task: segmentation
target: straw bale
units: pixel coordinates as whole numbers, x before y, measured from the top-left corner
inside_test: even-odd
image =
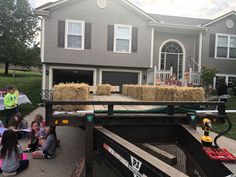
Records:
[[[143,98],[143,89],[144,85],[140,85],[137,87],[137,91],[138,95],[137,99],[142,100]]]
[[[99,84],[98,83],[97,88],[96,94],[99,95],[111,95],[111,85],[109,84]]]
[[[204,101],[205,99],[205,93],[203,88],[186,87],[178,87],[177,92],[176,92],[174,97],[175,99],[173,100],[178,101]]]
[[[122,94],[124,95],[128,95],[128,89],[129,85],[128,84],[124,84],[123,86],[122,84]]]
[[[58,100],[73,101],[71,100],[78,101],[88,101],[89,97],[89,88],[87,84],[79,84],[69,83],[65,84],[61,83],[59,84],[54,86],[53,89],[53,100]],[[71,111],[86,110],[88,106],[84,105],[56,105],[52,107],[54,108],[52,109],[59,111]]]
[[[138,88],[137,90],[138,86],[139,85],[130,85],[128,88],[128,96],[132,97],[133,98],[138,98],[138,90],[137,92]]]
[[[167,101],[168,98],[167,97],[168,90],[167,90],[169,86],[160,86],[156,87],[156,100],[159,101]]]
[[[156,86],[155,86],[146,85],[142,87],[142,93],[143,97],[142,95],[142,100],[147,101],[156,101],[156,95],[157,91]]]
[[[122,91],[123,95],[124,93],[131,97],[142,100],[147,101],[205,101],[205,96],[204,98],[205,93],[203,88],[186,87],[172,86],[159,86],[141,85],[143,86],[137,85],[123,85]]]
[[[197,87],[193,89],[192,97],[192,101],[205,101],[205,92],[203,88],[201,87]]]

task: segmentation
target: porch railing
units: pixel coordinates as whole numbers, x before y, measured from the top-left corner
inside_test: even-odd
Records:
[[[197,72],[195,72],[191,69],[193,68],[189,68],[189,83],[193,84],[193,85],[197,86],[201,85],[201,73]]]
[[[158,84],[157,83],[158,78],[161,84],[162,84],[166,83],[164,82],[169,79],[173,74],[173,67],[170,67],[170,70],[157,70],[157,66],[155,66],[154,69],[154,85]]]
[[[154,85],[156,85],[158,81],[159,82],[161,83],[159,84],[165,84],[166,81],[170,79],[170,78],[173,74],[173,67],[170,68],[170,70],[157,70],[157,68],[155,65],[154,70]],[[188,73],[189,71],[189,79],[188,83],[193,84],[191,85],[197,86],[201,85],[201,73],[194,71],[190,66]],[[178,80],[182,82],[182,85],[185,85],[183,84],[184,82],[184,78],[181,78],[183,79]]]

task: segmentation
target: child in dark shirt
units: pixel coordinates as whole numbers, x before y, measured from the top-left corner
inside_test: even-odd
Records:
[[[46,134],[47,134],[45,143],[42,146],[42,150],[36,151],[35,150],[32,154],[33,158],[39,159],[43,158],[50,159],[54,157],[56,151],[57,143],[57,138],[55,130],[55,126],[50,126],[52,127],[45,127],[45,130]]]
[[[28,122],[22,118],[21,114],[19,112],[13,115],[13,123],[14,131],[16,132],[17,136],[18,139],[26,137],[29,133],[25,131],[21,131],[21,130],[26,129],[28,129]]]

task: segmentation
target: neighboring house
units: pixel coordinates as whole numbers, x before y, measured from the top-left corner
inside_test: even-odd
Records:
[[[236,29],[235,25],[236,21],[236,12],[233,11],[218,18],[213,20],[148,14],[126,0],[63,0],[52,3],[49,3],[37,8],[34,13],[42,17],[41,53],[41,57],[43,68],[43,89],[51,89],[53,85],[62,82],[83,82],[93,85],[100,83],[109,83],[113,85],[132,84],[155,84],[158,77],[164,82],[172,73],[176,74],[179,80],[183,80],[184,73],[190,69],[191,80],[197,84],[199,82],[199,78],[202,66],[218,69],[217,76],[224,76],[228,84],[236,74]]]

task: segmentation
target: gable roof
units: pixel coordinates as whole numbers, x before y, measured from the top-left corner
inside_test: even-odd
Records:
[[[39,12],[38,14],[43,14],[41,13],[40,12],[49,10],[51,8],[56,7],[60,5],[63,5],[69,2],[75,2],[75,0],[61,0],[54,2],[50,2],[41,6],[35,9],[37,15],[37,11],[38,12]],[[150,15],[139,8],[132,3],[127,0],[119,0],[117,1],[122,1],[124,4],[132,9],[146,18],[154,22],[158,22],[158,20],[150,16]]]
[[[171,16],[167,15],[153,14],[148,14],[163,23],[174,24],[180,25],[195,26],[203,26],[201,25],[207,23],[212,20],[208,19],[195,18],[187,17]]]
[[[204,27],[208,26],[220,20],[229,16],[234,15],[236,16],[236,11],[232,11],[230,12],[225,14],[215,19],[203,24]]]

